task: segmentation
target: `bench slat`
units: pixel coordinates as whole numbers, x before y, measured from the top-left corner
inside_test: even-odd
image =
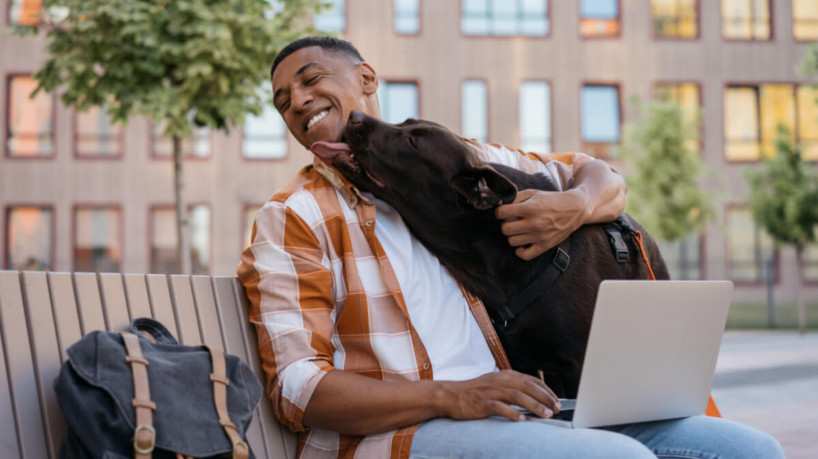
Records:
[[[151,309],[147,287],[146,276],[142,274],[125,274],[124,279],[125,291],[131,319],[142,317],[154,317]]]
[[[19,289],[19,282],[15,273],[5,271],[0,273],[0,423],[4,428],[0,429],[0,457],[8,458],[21,457],[21,453],[17,435],[18,427],[13,407],[8,375],[6,369],[6,359],[5,333],[3,329],[3,318],[5,309],[11,306],[6,306],[7,299],[12,295],[11,291],[6,291],[7,288]],[[6,282],[5,277],[11,277],[14,281]],[[5,427],[14,425],[15,429]],[[16,281],[17,286],[13,285]]]
[[[21,457],[36,459],[49,457],[37,388],[37,383],[23,300],[20,289],[20,276],[15,272],[5,273],[0,273],[0,292],[4,292],[0,321],[4,343],[7,348],[6,356],[9,370],[10,393],[12,397]]]
[[[60,413],[53,383],[60,371],[61,359],[51,301],[46,274],[42,272],[24,272],[23,276],[24,292],[24,303],[27,307],[28,315],[28,324],[32,339],[31,344],[34,357],[40,402],[43,409],[41,414],[45,424],[49,456],[55,458],[66,429],[64,420]]]
[[[95,330],[106,330],[105,318],[99,293],[99,288],[96,275],[93,273],[74,273],[74,283],[79,309],[78,307],[83,336]]]
[[[70,273],[49,273],[48,278],[49,288],[51,292],[57,335],[61,356],[61,363],[67,359],[66,351],[68,347],[83,337],[76,304],[73,283]]]
[[[106,313],[107,323],[107,329],[110,331],[119,331],[127,328],[130,322],[128,307],[121,275],[117,273],[101,273],[99,277],[103,306]]]
[[[223,351],[225,349],[222,330],[219,318],[210,277],[206,276],[193,276],[191,279],[195,304],[197,308],[200,326],[203,334],[204,342]]]
[[[202,339],[199,326],[196,308],[193,301],[193,295],[190,282],[190,276],[180,275],[170,275],[171,293],[176,312],[176,315],[179,332],[178,338],[180,343],[188,345],[198,345],[202,343]]]
[[[153,274],[147,275],[147,283],[152,312],[154,312],[154,318],[164,324],[175,337],[180,337],[171,301],[168,283],[168,279],[165,275]]]

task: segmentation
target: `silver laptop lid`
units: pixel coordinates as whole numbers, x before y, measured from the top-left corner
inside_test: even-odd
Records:
[[[683,417],[704,414],[710,390],[733,288],[731,281],[612,281],[602,281],[599,290],[580,382],[573,422],[574,427],[591,427]]]

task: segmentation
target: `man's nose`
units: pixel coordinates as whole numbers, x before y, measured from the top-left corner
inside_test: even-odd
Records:
[[[348,123],[354,125],[362,123],[364,120],[365,115],[362,112],[355,110],[350,113],[350,114]]]
[[[301,89],[297,89],[292,91],[291,98],[291,102],[294,110],[299,112],[302,111],[312,102],[313,98],[311,92],[306,90]]]

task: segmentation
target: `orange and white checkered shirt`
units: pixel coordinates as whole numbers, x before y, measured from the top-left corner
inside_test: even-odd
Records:
[[[396,276],[383,248],[375,236],[375,206],[334,169],[317,160],[301,170],[293,181],[275,194],[257,214],[252,234],[252,244],[243,252],[238,274],[251,304],[250,319],[257,331],[259,349],[267,379],[266,393],[271,397],[278,420],[299,434],[299,458],[379,457],[408,458],[415,426],[366,437],[355,437],[303,426],[302,416],[317,384],[330,369],[340,369],[387,381],[412,381],[433,379],[433,369],[424,346],[411,322]],[[574,169],[592,159],[586,155],[577,153],[539,155],[527,154],[499,145],[470,142],[482,160],[505,164],[529,172],[546,173],[563,190],[570,186]],[[509,363],[482,303],[464,290],[464,295],[500,369],[509,368]]]

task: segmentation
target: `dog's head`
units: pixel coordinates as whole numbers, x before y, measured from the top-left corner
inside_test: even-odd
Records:
[[[482,210],[494,208],[500,204],[512,202],[516,196],[517,188],[512,182],[489,165],[480,162],[473,149],[464,140],[441,125],[430,121],[409,119],[402,123],[393,125],[357,112],[352,112],[344,133],[344,143],[315,142],[310,149],[325,162],[334,166],[357,187],[370,192],[399,209],[426,205],[431,201],[453,199],[460,203]]]

